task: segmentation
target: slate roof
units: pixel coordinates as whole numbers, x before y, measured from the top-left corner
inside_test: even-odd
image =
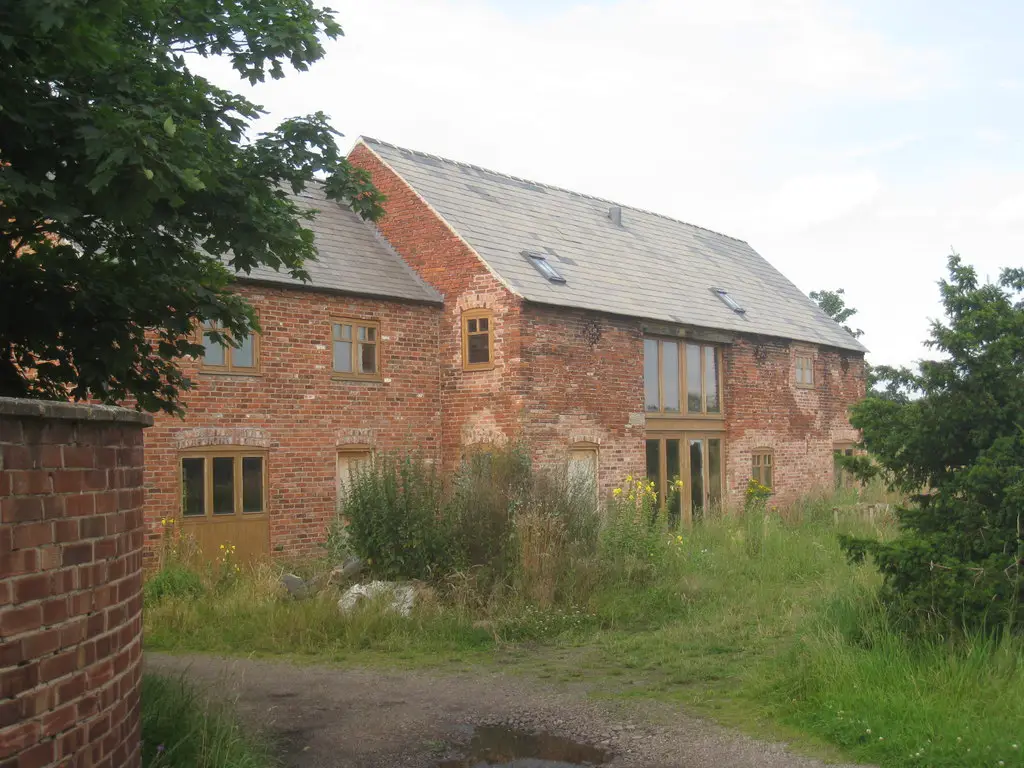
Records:
[[[361,141],[379,156],[447,221],[511,290],[530,302],[587,309],[652,320],[785,338],[863,352],[864,347],[745,242],[668,217],[548,185],[533,182],[363,137]],[[565,279],[565,284],[550,283],[522,253],[540,251]],[[746,310],[742,315],[732,311],[712,289],[723,288]],[[609,217],[611,206],[621,207],[621,227]]]
[[[294,279],[285,271],[279,272],[269,267],[254,268],[249,275],[240,274],[240,278],[293,286],[334,290],[346,293],[438,303],[442,300],[441,295],[421,279],[377,232],[375,228],[347,208],[326,198],[321,187],[311,185],[300,195],[289,195],[301,208],[318,210],[315,218],[303,224],[313,231],[319,258],[304,265],[312,280],[307,283]]]

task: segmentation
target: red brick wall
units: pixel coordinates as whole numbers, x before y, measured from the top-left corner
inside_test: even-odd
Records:
[[[570,446],[578,441],[599,445],[599,487],[606,494],[628,474],[644,474],[644,425],[641,417],[644,409],[642,336],[639,321],[567,309],[528,305],[525,313],[523,340],[523,373],[525,396],[523,415],[525,435],[539,464],[555,467],[565,461]]]
[[[620,483],[626,474],[644,475],[644,441],[647,428],[664,428],[644,416],[642,331],[640,321],[578,310],[527,305],[524,314],[523,346],[524,430],[537,460],[550,466],[564,461],[569,445],[579,439],[599,444],[600,486],[604,492]],[[847,408],[864,396],[863,359],[858,354],[776,339],[758,340],[741,338],[723,347],[726,494],[729,505],[740,506],[751,474],[752,452],[763,447],[772,450],[776,467],[774,504],[785,505],[808,493],[833,487],[833,445],[857,441],[858,435],[848,423]],[[815,388],[802,390],[795,385],[795,355],[797,348],[814,356]]]
[[[325,292],[245,284],[238,289],[257,310],[261,326],[259,376],[202,373],[198,362],[184,360],[181,366],[195,385],[185,398],[186,418],[158,416],[154,427],[146,432],[147,555],[153,554],[162,534],[161,517],[180,517],[179,451],[204,445],[254,445],[267,449],[269,551],[293,554],[314,553],[336,508],[336,457],[340,446],[362,443],[379,452],[415,449],[436,461],[440,442],[439,372],[436,353],[440,310],[434,305],[344,296]],[[379,321],[381,382],[341,380],[332,377],[331,319],[338,316]]]
[[[66,765],[118,768],[140,766],[139,693],[141,670],[143,430],[150,417],[116,408],[0,399],[0,706],[0,766],[26,768]]]
[[[741,504],[751,469],[751,454],[758,448],[771,448],[774,455],[776,493],[770,503],[784,505],[807,493],[833,487],[833,446],[837,443],[856,442],[859,434],[848,424],[848,408],[865,395],[863,357],[859,354],[794,342],[765,339],[761,340],[741,340],[727,349],[725,360],[725,383],[724,398],[728,428],[726,450],[728,492],[732,503]],[[814,389],[801,389],[795,385],[795,356],[798,349],[814,355]]]
[[[441,381],[441,404],[444,415],[442,427],[442,455],[444,466],[450,468],[457,462],[465,445],[476,443],[501,443],[518,435],[520,428],[519,416],[523,403],[520,369],[521,349],[521,301],[501,283],[472,250],[429,206],[425,201],[364,144],[357,144],[349,157],[350,162],[369,171],[376,186],[387,195],[386,214],[378,224],[383,235],[420,276],[444,296],[444,309],[440,327],[439,350]],[[495,367],[491,370],[464,371],[462,363],[462,338],[461,311],[475,308],[487,308],[494,311],[495,331]]]

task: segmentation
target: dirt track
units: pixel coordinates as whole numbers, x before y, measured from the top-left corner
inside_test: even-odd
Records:
[[[528,730],[546,731],[605,748],[614,754],[610,767],[675,766],[690,768],[812,768],[825,763],[792,754],[785,747],[753,740],[659,703],[595,702],[581,686],[547,686],[524,678],[488,671],[448,674],[293,665],[283,662],[149,654],[147,669],[175,674],[183,672],[213,694],[234,699],[243,718],[265,731],[280,749],[284,765],[290,768],[397,767],[426,768],[457,754],[472,734],[473,725],[502,723]]]

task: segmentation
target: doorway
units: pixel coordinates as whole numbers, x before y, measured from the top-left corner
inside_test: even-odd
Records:
[[[646,442],[646,477],[655,483],[660,507],[666,515],[671,526],[675,527],[682,521],[687,523],[701,519],[707,512],[720,508],[723,494],[723,440],[720,434],[685,433],[649,433]]]

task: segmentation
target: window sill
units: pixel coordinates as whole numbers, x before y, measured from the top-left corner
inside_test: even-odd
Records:
[[[470,366],[465,365],[461,368],[463,372],[470,372],[487,371],[494,370],[496,366],[494,363],[489,363],[487,364],[472,365]]]
[[[352,374],[333,373],[331,377],[333,381],[345,381],[372,384],[383,384],[384,380],[383,377],[373,376],[363,376]]]
[[[647,419],[660,420],[694,419],[712,421],[719,421],[724,420],[725,416],[723,413],[713,413],[709,414],[705,413],[667,412],[660,412],[646,411]]]
[[[199,374],[205,376],[234,376],[250,378],[254,378],[262,376],[262,372],[257,370],[253,371],[206,369],[200,369]]]
[[[798,384],[800,383],[794,385],[797,389],[806,390],[813,390],[816,388],[814,384]]]

